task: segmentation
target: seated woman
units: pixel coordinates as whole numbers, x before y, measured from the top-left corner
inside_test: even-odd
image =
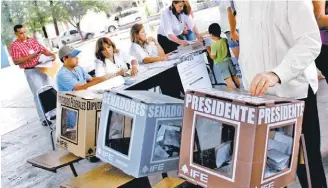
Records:
[[[134,76],[137,74],[138,70],[138,64],[137,59],[127,53],[120,51],[116,48],[116,46],[109,38],[105,37],[98,39],[96,43],[96,50],[95,55],[97,59],[95,61],[96,65],[95,66],[95,71],[96,77],[102,76],[108,74],[115,76],[119,75],[124,76],[126,72],[130,69],[131,69],[131,75]]]
[[[142,24],[137,24],[133,25],[130,32],[132,44],[131,46],[130,53],[132,56],[136,57],[139,63],[151,63],[166,60],[169,54],[165,54],[161,46],[157,43],[155,39],[151,38],[151,37],[147,39],[147,37],[144,28]]]

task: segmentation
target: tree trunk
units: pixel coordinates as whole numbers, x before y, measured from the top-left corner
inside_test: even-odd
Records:
[[[45,38],[48,39],[48,37],[44,22],[43,15],[42,17],[39,11],[39,8],[37,4],[37,1],[36,0],[34,1],[38,16],[39,17],[39,21],[42,26],[42,28]]]
[[[80,35],[82,41],[84,41],[85,40],[82,34],[80,26],[80,22],[79,22],[75,25],[77,25],[77,29]]]
[[[50,0],[50,4],[52,13],[53,23],[55,28],[56,36],[59,36],[59,31],[58,27],[57,20],[55,17],[53,10],[53,2],[54,1]]]
[[[53,17],[53,21],[56,33],[56,36],[59,36],[59,32],[58,25],[57,21],[55,17]]]
[[[47,30],[46,32],[46,28],[43,24],[42,29],[44,33],[45,38],[48,39]]]

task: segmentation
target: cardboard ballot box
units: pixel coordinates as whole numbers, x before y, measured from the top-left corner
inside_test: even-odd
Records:
[[[67,92],[58,92],[57,97],[57,126],[56,124],[57,146],[58,146],[67,150],[77,156],[84,158],[90,156],[95,155],[97,137],[99,126],[102,102],[102,95],[86,90],[81,91]]]
[[[97,156],[103,161],[107,162],[120,169],[127,174],[138,178],[158,173],[162,173],[178,169],[178,162],[180,149],[180,145],[183,108],[183,101],[178,99],[148,91],[119,91],[118,93],[106,91],[104,94],[99,133],[96,157]]]
[[[259,97],[252,97],[248,93],[237,90],[198,89],[186,92],[185,101],[183,126],[179,167],[179,176],[192,183],[200,185],[204,187],[218,187],[231,188],[248,187],[253,188],[282,187],[295,181],[303,112],[304,108],[304,103],[300,101],[269,96]]]

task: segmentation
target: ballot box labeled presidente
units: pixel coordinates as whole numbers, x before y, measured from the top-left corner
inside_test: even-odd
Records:
[[[127,174],[137,178],[152,175],[150,174],[162,173],[178,169],[178,162],[180,151],[180,145],[182,126],[183,100],[176,99],[171,97],[148,91],[106,91],[104,94],[96,156],[103,161],[107,162],[120,169]]]
[[[221,187],[251,187],[255,188],[270,187],[283,187],[295,181],[296,175],[297,160],[299,149],[299,144],[304,107],[304,102],[291,99],[280,98],[272,96],[262,96],[260,97],[250,96],[248,92],[232,89],[221,90],[217,89],[198,89],[187,91],[185,100],[182,137],[180,151],[179,176],[192,183],[197,184],[203,187],[216,187],[217,184]]]

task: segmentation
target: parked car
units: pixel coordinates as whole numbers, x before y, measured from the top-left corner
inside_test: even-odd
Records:
[[[142,19],[142,15],[138,9],[136,8],[130,8],[132,9],[127,9],[116,13],[110,16],[109,15],[108,21],[109,21],[105,26],[105,31],[112,32],[113,32],[120,27],[125,26],[136,23]]]
[[[81,37],[79,33],[76,29],[72,29],[64,32],[58,37],[54,39],[52,39],[52,46],[55,47],[59,48],[60,46],[75,42],[81,40]],[[84,32],[82,31],[83,40],[84,39],[90,39],[94,37],[95,33],[91,32]]]

